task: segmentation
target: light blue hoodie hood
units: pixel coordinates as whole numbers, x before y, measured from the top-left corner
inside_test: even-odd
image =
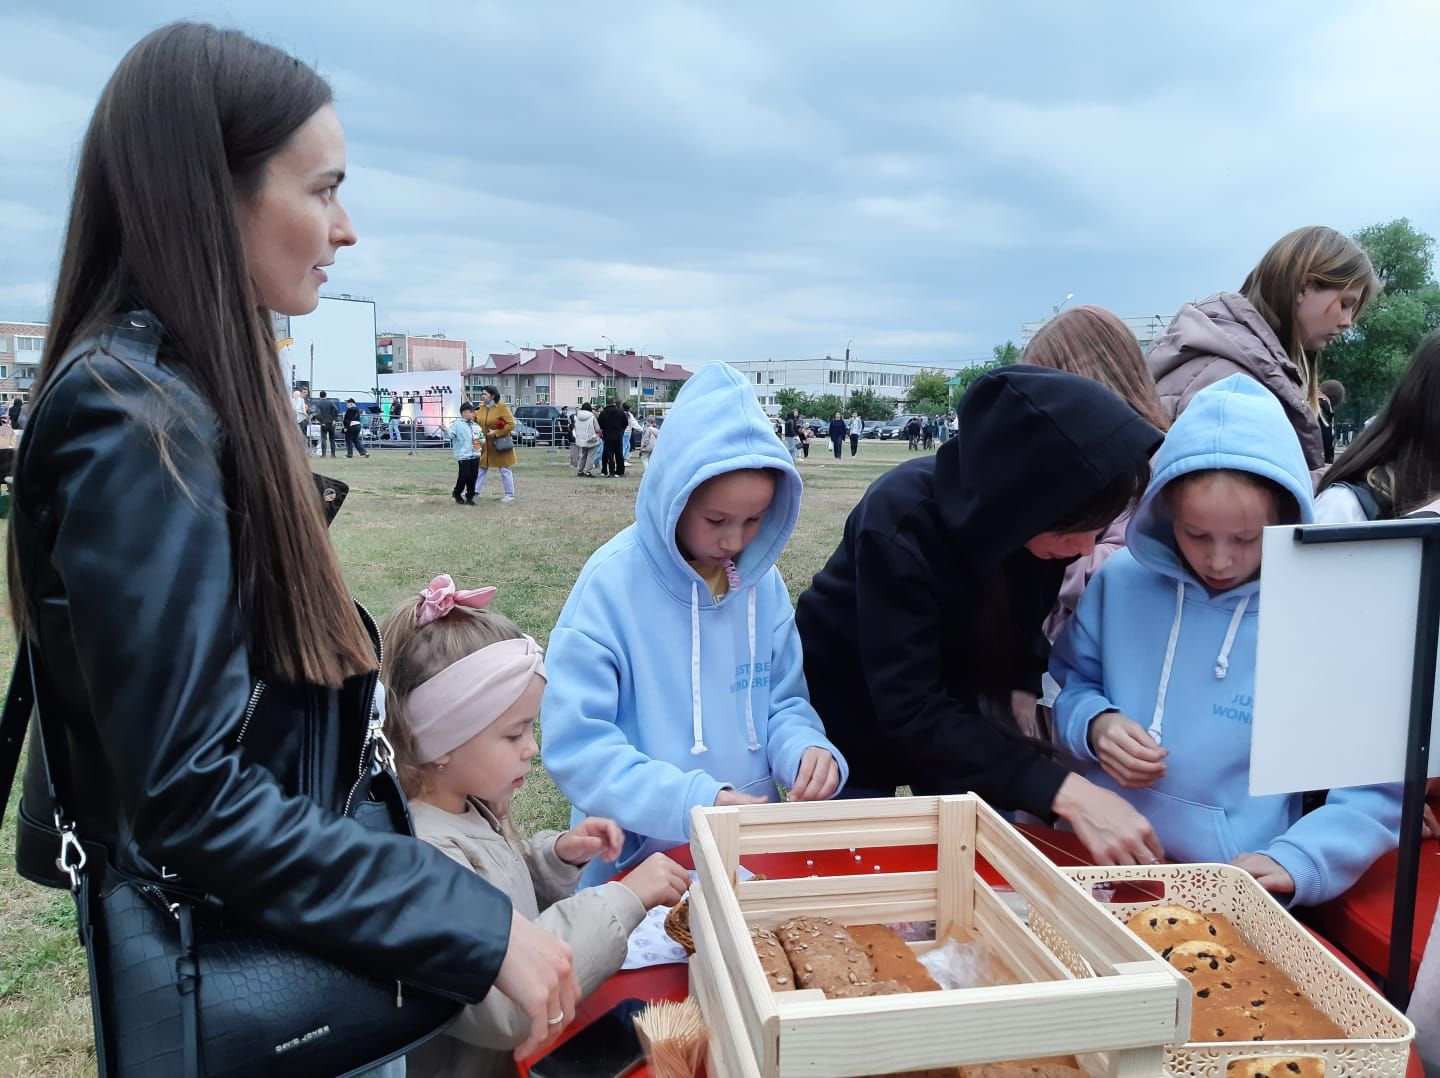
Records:
[[[1127,548],[1112,556],[1088,586],[1075,615],[1054,646],[1051,671],[1062,688],[1055,705],[1056,729],[1068,752],[1091,765],[1087,777],[1125,797],[1150,820],[1171,860],[1229,862],[1242,853],[1261,852],[1279,862],[1295,881],[1297,904],[1321,902],[1345,890],[1381,853],[1395,845],[1399,814],[1398,786],[1332,791],[1325,806],[1303,817],[1300,796],[1250,797],[1248,787],[1260,591],[1259,579],[1213,594],[1185,564],[1176,543],[1163,488],[1185,475],[1212,468],[1241,471],[1269,479],[1294,496],[1302,523],[1314,520],[1311,481],[1300,444],[1279,403],[1267,389],[1244,375],[1234,375],[1201,391],[1174,423],[1155,459],[1152,480],[1128,525]],[[1146,788],[1123,788],[1101,769],[1089,743],[1090,722],[1106,711],[1117,711],[1136,722],[1168,750],[1165,776]]]
[[[809,699],[789,592],[774,565],[799,519],[800,478],[743,375],[722,364],[709,364],[688,380],[662,428],[637,495],[636,520],[589,558],[550,637],[542,721],[544,764],[580,815],[614,817],[628,833],[619,863],[592,862],[582,880],[589,885],[651,853],[688,841],[690,808],[711,803],[726,786],[774,799],[776,781],[793,786],[804,750],[815,745],[830,751],[848,775],[844,760],[827,740]],[[743,469],[768,469],[776,475],[775,495],[754,537],[736,561],[740,582],[718,601],[680,552],[675,539],[678,522],[696,487],[719,475]]]
[[[708,596],[707,586],[680,553],[674,537],[680,517],[694,489],[715,476],[742,469],[768,469],[778,473],[775,496],[755,537],[736,562],[742,582],[760,581],[774,565],[798,522],[802,485],[789,453],[775,435],[749,384],[740,373],[720,362],[703,366],[684,386],[657,440],[652,460],[641,481],[636,508],[636,536],[662,588],[688,603],[696,586]]]

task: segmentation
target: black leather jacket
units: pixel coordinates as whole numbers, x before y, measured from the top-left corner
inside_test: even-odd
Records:
[[[486,995],[508,946],[511,906],[499,891],[414,837],[369,829],[353,818],[360,809],[403,811],[392,776],[375,765],[374,674],[349,680],[339,691],[304,685],[264,684],[253,675],[232,575],[231,544],[214,413],[160,354],[161,334],[150,315],[136,311],[75,352],[47,385],[19,449],[11,526],[40,668],[37,690],[45,722],[63,724],[69,759],[68,812],[87,843],[104,843],[118,868],[204,892],[265,930],[347,965],[470,1001]],[[36,737],[32,729],[20,828],[19,869],[37,882],[53,883],[56,851]],[[156,438],[144,419],[169,414],[170,455],[185,483],[183,492],[163,466]]]

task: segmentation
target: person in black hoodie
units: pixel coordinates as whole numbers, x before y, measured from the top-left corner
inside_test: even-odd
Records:
[[[1098,532],[1143,492],[1149,478],[1149,459],[1163,437],[1120,398],[1095,382],[1065,372],[1018,365],[993,372],[976,381],[959,406],[959,432],[932,456],[906,462],[877,479],[850,514],[839,547],[799,600],[796,614],[811,697],[829,735],[852,763],[849,794],[889,795],[901,784],[918,793],[975,792],[999,808],[1065,818],[1099,860],[1109,863],[1152,863],[1163,853],[1148,823],[1123,800],[1062,767],[1033,727],[1034,703],[1049,651],[1040,627],[1054,604],[1067,562],[1091,550]]]
[[[344,433],[347,450],[347,457],[353,457],[357,450],[362,457],[369,457],[361,442],[362,424],[361,413],[354,398],[349,398],[346,402],[346,407],[343,417]]]
[[[603,441],[602,476],[611,477],[622,477],[625,472],[622,441],[628,434],[629,423],[628,416],[611,400],[604,408],[598,418],[598,423]]]

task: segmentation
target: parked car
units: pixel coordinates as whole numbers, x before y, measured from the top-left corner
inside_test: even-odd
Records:
[[[538,445],[540,438],[540,433],[536,427],[527,422],[517,419],[515,424],[514,439],[520,446],[531,447]]]
[[[877,435],[880,439],[887,440],[904,436],[904,429],[910,418],[908,417],[891,420],[879,426]]]
[[[810,429],[813,437],[820,438],[826,437],[828,430],[828,421],[815,418],[806,418],[801,421]]]
[[[559,407],[550,405],[521,405],[513,408],[512,412],[517,422],[529,423],[536,431],[538,439],[546,444],[551,444],[555,422],[560,413]]]

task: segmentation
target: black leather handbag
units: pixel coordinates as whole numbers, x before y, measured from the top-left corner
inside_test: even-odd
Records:
[[[230,915],[211,897],[127,874],[115,868],[104,846],[82,840],[63,810],[62,794],[71,787],[59,731],[46,729],[36,701],[34,659],[23,638],[0,725],[0,821],[12,783],[32,706],[43,749],[47,785],[60,848],[57,865],[67,876],[75,898],[80,938],[87,951],[97,1060],[101,1078],[264,1075],[268,1078],[357,1074],[404,1054],[443,1030],[460,1012],[460,1001],[363,974],[268,937]],[[408,816],[392,801],[364,801],[355,814],[360,823],[381,830],[409,832]],[[399,796],[387,770],[378,769],[374,781]]]

